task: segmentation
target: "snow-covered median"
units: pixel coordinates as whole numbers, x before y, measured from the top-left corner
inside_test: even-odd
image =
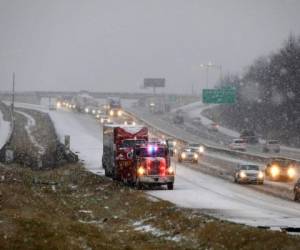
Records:
[[[5,145],[9,138],[11,126],[10,128],[10,122],[6,121],[4,121],[2,112],[1,111],[0,109],[0,148],[1,150],[4,145]]]
[[[28,114],[24,112],[20,111],[15,111],[15,112],[20,114],[27,118],[27,124],[25,125],[25,129],[30,139],[30,140],[35,147],[38,148],[38,152],[41,156],[42,155],[45,153],[45,148],[41,145],[38,142],[34,136],[33,137],[32,131],[35,126],[36,126],[36,122],[34,118]]]

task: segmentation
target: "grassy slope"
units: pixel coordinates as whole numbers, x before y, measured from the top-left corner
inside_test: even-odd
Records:
[[[201,214],[196,211],[178,208],[168,202],[150,199],[144,193],[111,181],[105,178],[93,175],[85,171],[79,166],[69,166],[49,171],[33,171],[25,168],[0,166],[0,249],[203,249],[300,249],[300,238],[281,233],[247,227],[217,220]]]

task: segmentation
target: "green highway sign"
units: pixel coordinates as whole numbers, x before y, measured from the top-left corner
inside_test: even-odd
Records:
[[[236,93],[235,89],[231,88],[224,88],[220,89],[203,89],[202,94],[202,99],[203,103],[212,104],[231,104],[235,103],[236,99]]]

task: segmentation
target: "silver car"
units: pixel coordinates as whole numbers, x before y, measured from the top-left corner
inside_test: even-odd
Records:
[[[263,184],[264,182],[264,172],[260,170],[259,166],[250,164],[238,164],[234,172],[234,181],[237,183],[252,183]]]

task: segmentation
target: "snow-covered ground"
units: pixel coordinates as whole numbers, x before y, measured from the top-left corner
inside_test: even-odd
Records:
[[[3,115],[0,109],[0,150],[3,147],[9,138],[11,126],[10,128],[10,122],[4,121],[3,119]]]
[[[63,143],[65,135],[70,135],[71,141],[71,150],[74,152],[78,152],[80,159],[84,161],[85,167],[90,171],[96,174],[103,174],[104,172],[101,161],[102,157],[103,146],[102,141],[102,129],[97,121],[90,116],[61,110],[56,111],[50,111],[49,113],[59,137]]]

